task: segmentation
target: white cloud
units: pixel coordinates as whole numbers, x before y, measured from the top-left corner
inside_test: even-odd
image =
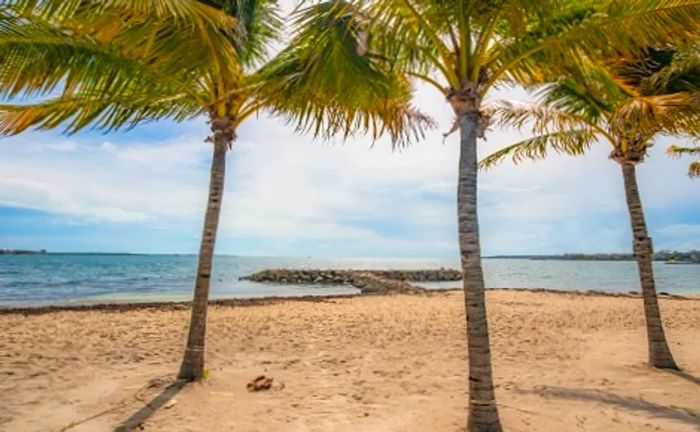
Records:
[[[88,141],[74,144],[72,152],[46,153],[46,149],[55,150],[56,134],[34,133],[23,137],[6,138],[0,147],[0,202],[4,204],[46,211],[93,223],[108,222],[120,223],[157,221],[162,218],[192,217],[199,212],[191,208],[191,203],[201,195],[201,190],[193,182],[206,180],[206,173],[201,171],[195,150],[184,152],[184,147],[197,149],[196,143],[185,146],[179,140],[172,143],[152,143],[147,153],[150,159],[136,157],[146,144],[137,144],[123,148],[116,146],[94,145]],[[201,158],[208,150],[200,141]],[[21,145],[28,138],[32,140],[32,146]]]

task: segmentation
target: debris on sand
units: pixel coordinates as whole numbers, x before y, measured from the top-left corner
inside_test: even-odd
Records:
[[[278,381],[274,381],[273,377],[267,377],[264,375],[260,375],[246,385],[247,389],[251,392],[255,392],[267,390],[280,390],[284,388],[284,384]]]

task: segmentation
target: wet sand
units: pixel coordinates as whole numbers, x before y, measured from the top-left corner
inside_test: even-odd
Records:
[[[167,386],[179,366],[189,314],[185,305],[170,305],[46,311],[37,314],[3,313],[0,317],[0,431],[112,431],[119,428],[152,431],[235,431],[240,432],[301,431],[463,431],[466,415],[467,387],[463,297],[458,291],[432,294],[243,302],[211,306],[207,352],[209,375],[207,381],[180,388]],[[487,293],[497,394],[506,431],[700,431],[700,298],[660,300],[671,349],[684,372],[676,375],[646,367],[646,345],[641,302],[639,298],[497,290]],[[245,385],[262,373],[285,385],[281,388],[250,394]]]

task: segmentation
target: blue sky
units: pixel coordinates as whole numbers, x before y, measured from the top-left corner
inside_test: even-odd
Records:
[[[350,257],[457,257],[455,204],[458,139],[453,135],[443,143],[441,133],[449,128],[453,117],[440,95],[420,87],[415,102],[439,121],[439,127],[420,142],[397,153],[386,140],[372,146],[370,140],[359,137],[344,143],[327,143],[298,135],[280,120],[263,115],[247,122],[239,132],[239,138],[228,158],[228,176],[217,252],[227,254]],[[211,147],[203,142],[208,132],[205,118],[182,124],[163,122],[145,125],[125,133],[82,132],[69,137],[56,132],[32,132],[0,141],[0,248],[43,248],[53,251],[120,251],[154,253],[193,253],[197,252],[206,195]],[[483,250],[486,255],[579,252],[628,251],[630,236],[619,167],[607,159],[608,148],[601,144],[581,159],[556,155],[545,161],[503,165],[481,174],[479,199]],[[700,182],[685,177],[688,160],[672,160],[663,153],[671,139],[661,139],[647,162],[639,168],[640,185],[656,248],[700,249]],[[492,131],[480,151],[484,155],[521,137],[517,133]],[[526,95],[520,90],[502,90],[496,97],[522,99]]]

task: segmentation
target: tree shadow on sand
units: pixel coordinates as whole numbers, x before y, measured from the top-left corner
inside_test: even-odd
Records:
[[[681,422],[694,426],[700,426],[700,412],[687,408],[679,407],[672,405],[666,406],[636,398],[617,395],[612,393],[599,390],[545,386],[529,390],[516,390],[524,394],[536,394],[543,397],[552,397],[572,400],[591,401],[597,401],[605,404],[614,405],[630,411],[641,411],[649,414],[655,417],[664,418]]]
[[[166,387],[150,401],[144,403],[142,407],[113,430],[116,432],[126,432],[137,428],[148,419],[157,411],[165,405],[177,395],[189,382],[183,380],[179,380],[170,384]]]
[[[684,371],[680,370],[668,370],[667,372],[677,376],[688,381],[697,385],[700,386],[700,378],[699,378]]]

